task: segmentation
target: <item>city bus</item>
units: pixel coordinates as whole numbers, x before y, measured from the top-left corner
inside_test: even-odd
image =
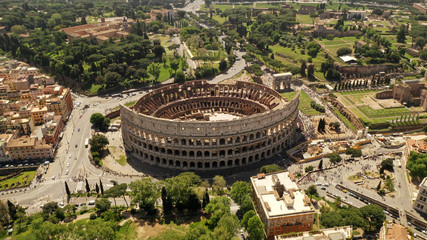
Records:
[[[86,138],[85,141],[85,147],[88,148],[89,142],[89,138]]]

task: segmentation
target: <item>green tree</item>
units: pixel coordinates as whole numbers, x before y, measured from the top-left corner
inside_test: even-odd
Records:
[[[260,240],[264,239],[264,225],[261,220],[261,219],[256,215],[249,219],[248,224],[247,231],[249,235],[249,240]]]
[[[202,206],[203,210],[205,208],[208,203],[209,205],[210,200],[210,197],[208,191],[205,191],[205,192],[203,196],[202,202]]]
[[[127,188],[128,187],[126,183],[121,183],[123,184],[116,184],[105,192],[105,195],[108,197],[113,197],[115,202],[115,207],[116,205],[117,207],[115,198],[118,197],[123,197],[124,200],[127,206],[128,207],[129,207],[127,201],[125,197]]]
[[[16,25],[12,26],[12,27],[10,31],[15,34],[23,34],[27,33],[27,28],[25,26],[21,25]]]
[[[137,180],[130,183],[129,186],[130,190],[129,194],[132,199],[132,204],[136,204],[142,209],[150,213],[154,212],[154,205],[156,201],[160,196],[160,185],[156,182],[153,183],[151,178],[142,178],[141,180]],[[170,191],[169,194],[170,197]]]
[[[365,231],[372,232],[370,231],[378,232],[382,226],[384,221],[385,221],[386,217],[382,208],[379,206],[375,204],[370,204],[365,206],[361,208],[360,209],[361,214],[364,219],[365,219],[366,225],[364,229]]]
[[[405,43],[406,41],[406,30],[404,25],[401,25],[401,26],[398,32],[397,33],[396,38],[398,43]]]
[[[106,88],[113,88],[119,86],[119,85],[122,81],[122,76],[116,72],[107,72],[104,77],[104,81],[105,81]]]
[[[177,70],[175,76],[174,81],[177,83],[181,84],[185,82],[186,78],[184,72],[181,70]]]
[[[163,55],[165,52],[165,51],[164,47],[160,45],[156,45],[155,47],[154,45],[153,52],[157,58],[161,59]]]
[[[167,192],[165,187],[163,185],[161,192],[161,197],[163,205],[163,210],[165,214],[169,214],[172,210],[173,206],[172,207],[172,202],[168,196]]]
[[[101,134],[96,134],[91,138],[89,142],[91,146],[91,151],[94,152],[99,152],[103,150],[109,143],[108,139],[103,135]]]
[[[230,196],[233,201],[240,205],[242,204],[244,200],[247,195],[250,195],[251,191],[250,185],[248,182],[240,181],[236,181],[233,185],[230,194]]]
[[[336,153],[332,153],[328,155],[328,159],[329,158],[331,163],[334,164],[336,164],[342,161],[342,157],[338,154]]]
[[[10,219],[11,219],[9,213],[7,205],[7,203],[3,201],[0,201],[0,224],[4,225],[8,224]]]
[[[321,159],[319,163],[318,168],[319,170],[323,169],[323,159]]]
[[[311,166],[307,166],[305,169],[306,174],[308,172],[313,171],[314,167],[310,165]]]
[[[362,151],[360,149],[348,148],[346,150],[346,154],[349,155],[351,155],[351,157],[361,157],[362,155]]]
[[[306,76],[305,69],[306,71],[306,64],[305,60],[302,60],[301,62],[300,73],[302,76]]]
[[[424,37],[420,36],[419,36],[414,39],[415,45],[415,46],[421,50],[423,49],[426,44],[426,39]]]
[[[213,235],[215,240],[216,239],[233,239],[233,238],[238,232],[239,227],[240,229],[240,224],[238,219],[236,215],[233,215],[227,214],[222,216],[214,230]]]
[[[174,74],[176,74],[176,72],[179,67],[180,62],[176,59],[175,59],[171,61],[170,65],[171,69],[175,70],[174,71]]]
[[[213,189],[218,195],[222,195],[224,193],[224,189],[226,186],[226,182],[224,178],[225,177],[219,176],[221,175],[216,175],[213,179],[213,182],[214,180],[212,187]]]
[[[156,63],[151,64],[148,68],[148,73],[152,75],[153,76],[154,76],[155,81],[157,81],[160,75],[161,69],[161,68],[160,64]]]
[[[278,172],[284,170],[281,167],[276,164],[269,164],[271,165],[266,165],[262,167],[261,166],[260,173],[267,173],[265,174],[269,173]]]
[[[337,55],[339,56],[350,55],[352,53],[352,49],[348,47],[341,47],[343,48],[339,48],[337,51]]]
[[[231,213],[230,212],[230,201],[228,197],[216,197],[211,200],[209,204],[206,205],[205,209],[206,213],[210,214],[211,216],[207,222],[207,223],[210,228],[210,229],[214,229],[219,221],[223,215]]]
[[[380,172],[383,172],[385,170],[389,170],[387,171],[393,172],[394,170],[393,159],[389,158],[386,159],[381,162],[381,165]]]
[[[100,190],[98,184],[98,183],[96,183],[95,190],[98,195]]]
[[[193,193],[195,188],[198,187],[201,182],[199,176],[192,172],[184,172],[177,176],[165,179],[164,184],[169,196],[170,196],[174,206],[179,210],[184,209],[188,204],[189,196]]]
[[[102,131],[106,131],[108,128],[110,123],[110,119],[105,117],[100,113],[95,113],[91,115],[90,122],[91,123],[93,124],[93,127]]]
[[[310,185],[306,191],[306,194],[310,196],[310,200],[313,196],[318,196],[318,194],[317,189],[315,185]]]
[[[339,226],[343,226],[344,223],[343,223],[341,214],[339,212],[335,211],[330,211],[332,212],[325,212],[320,215],[320,223],[324,226],[330,228]]]
[[[243,227],[245,227],[247,230],[248,226],[248,222],[250,218],[251,219],[254,216],[256,216],[256,214],[254,210],[251,210],[245,213],[241,222]]]
[[[222,59],[219,63],[219,70],[222,71],[226,70],[227,68],[227,61],[224,59]]]
[[[97,210],[98,208],[98,212],[102,212],[101,213],[109,210],[111,205],[111,202],[106,198],[103,198],[95,200],[95,206]]]

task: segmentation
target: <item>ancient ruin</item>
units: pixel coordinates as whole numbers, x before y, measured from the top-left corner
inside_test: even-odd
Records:
[[[122,132],[125,149],[139,160],[169,168],[207,170],[211,170],[244,166],[268,158],[293,145],[295,138],[299,99],[298,95],[288,103],[279,93],[267,87],[257,84],[245,82],[238,82],[234,84],[210,84],[205,81],[190,81],[183,85],[173,84],[155,90],[145,95],[131,108],[121,105]]]

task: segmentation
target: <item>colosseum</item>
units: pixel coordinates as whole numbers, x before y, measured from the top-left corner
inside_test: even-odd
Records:
[[[299,100],[298,96],[288,102],[276,91],[262,85],[245,82],[238,82],[234,84],[210,84],[205,81],[191,81],[182,85],[174,84],[159,88],[142,96],[133,107],[120,106],[122,125],[122,134],[125,148],[133,156],[141,161],[165,167],[186,170],[190,169],[199,170],[215,170],[248,165],[270,157],[293,144],[296,129]]]

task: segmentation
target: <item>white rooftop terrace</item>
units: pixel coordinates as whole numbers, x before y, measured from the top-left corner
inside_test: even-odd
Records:
[[[311,211],[313,210],[310,203],[308,206],[304,203],[305,195],[302,190],[300,190],[295,181],[292,180],[288,171],[272,174],[266,175],[262,178],[254,177],[251,178],[252,183],[256,192],[257,197],[261,199],[263,209],[267,216],[272,217]],[[280,182],[285,187],[285,191],[281,199],[277,199],[275,193],[273,177],[275,175]],[[294,197],[292,200],[290,190],[294,193]],[[288,204],[285,202],[288,201]]]

